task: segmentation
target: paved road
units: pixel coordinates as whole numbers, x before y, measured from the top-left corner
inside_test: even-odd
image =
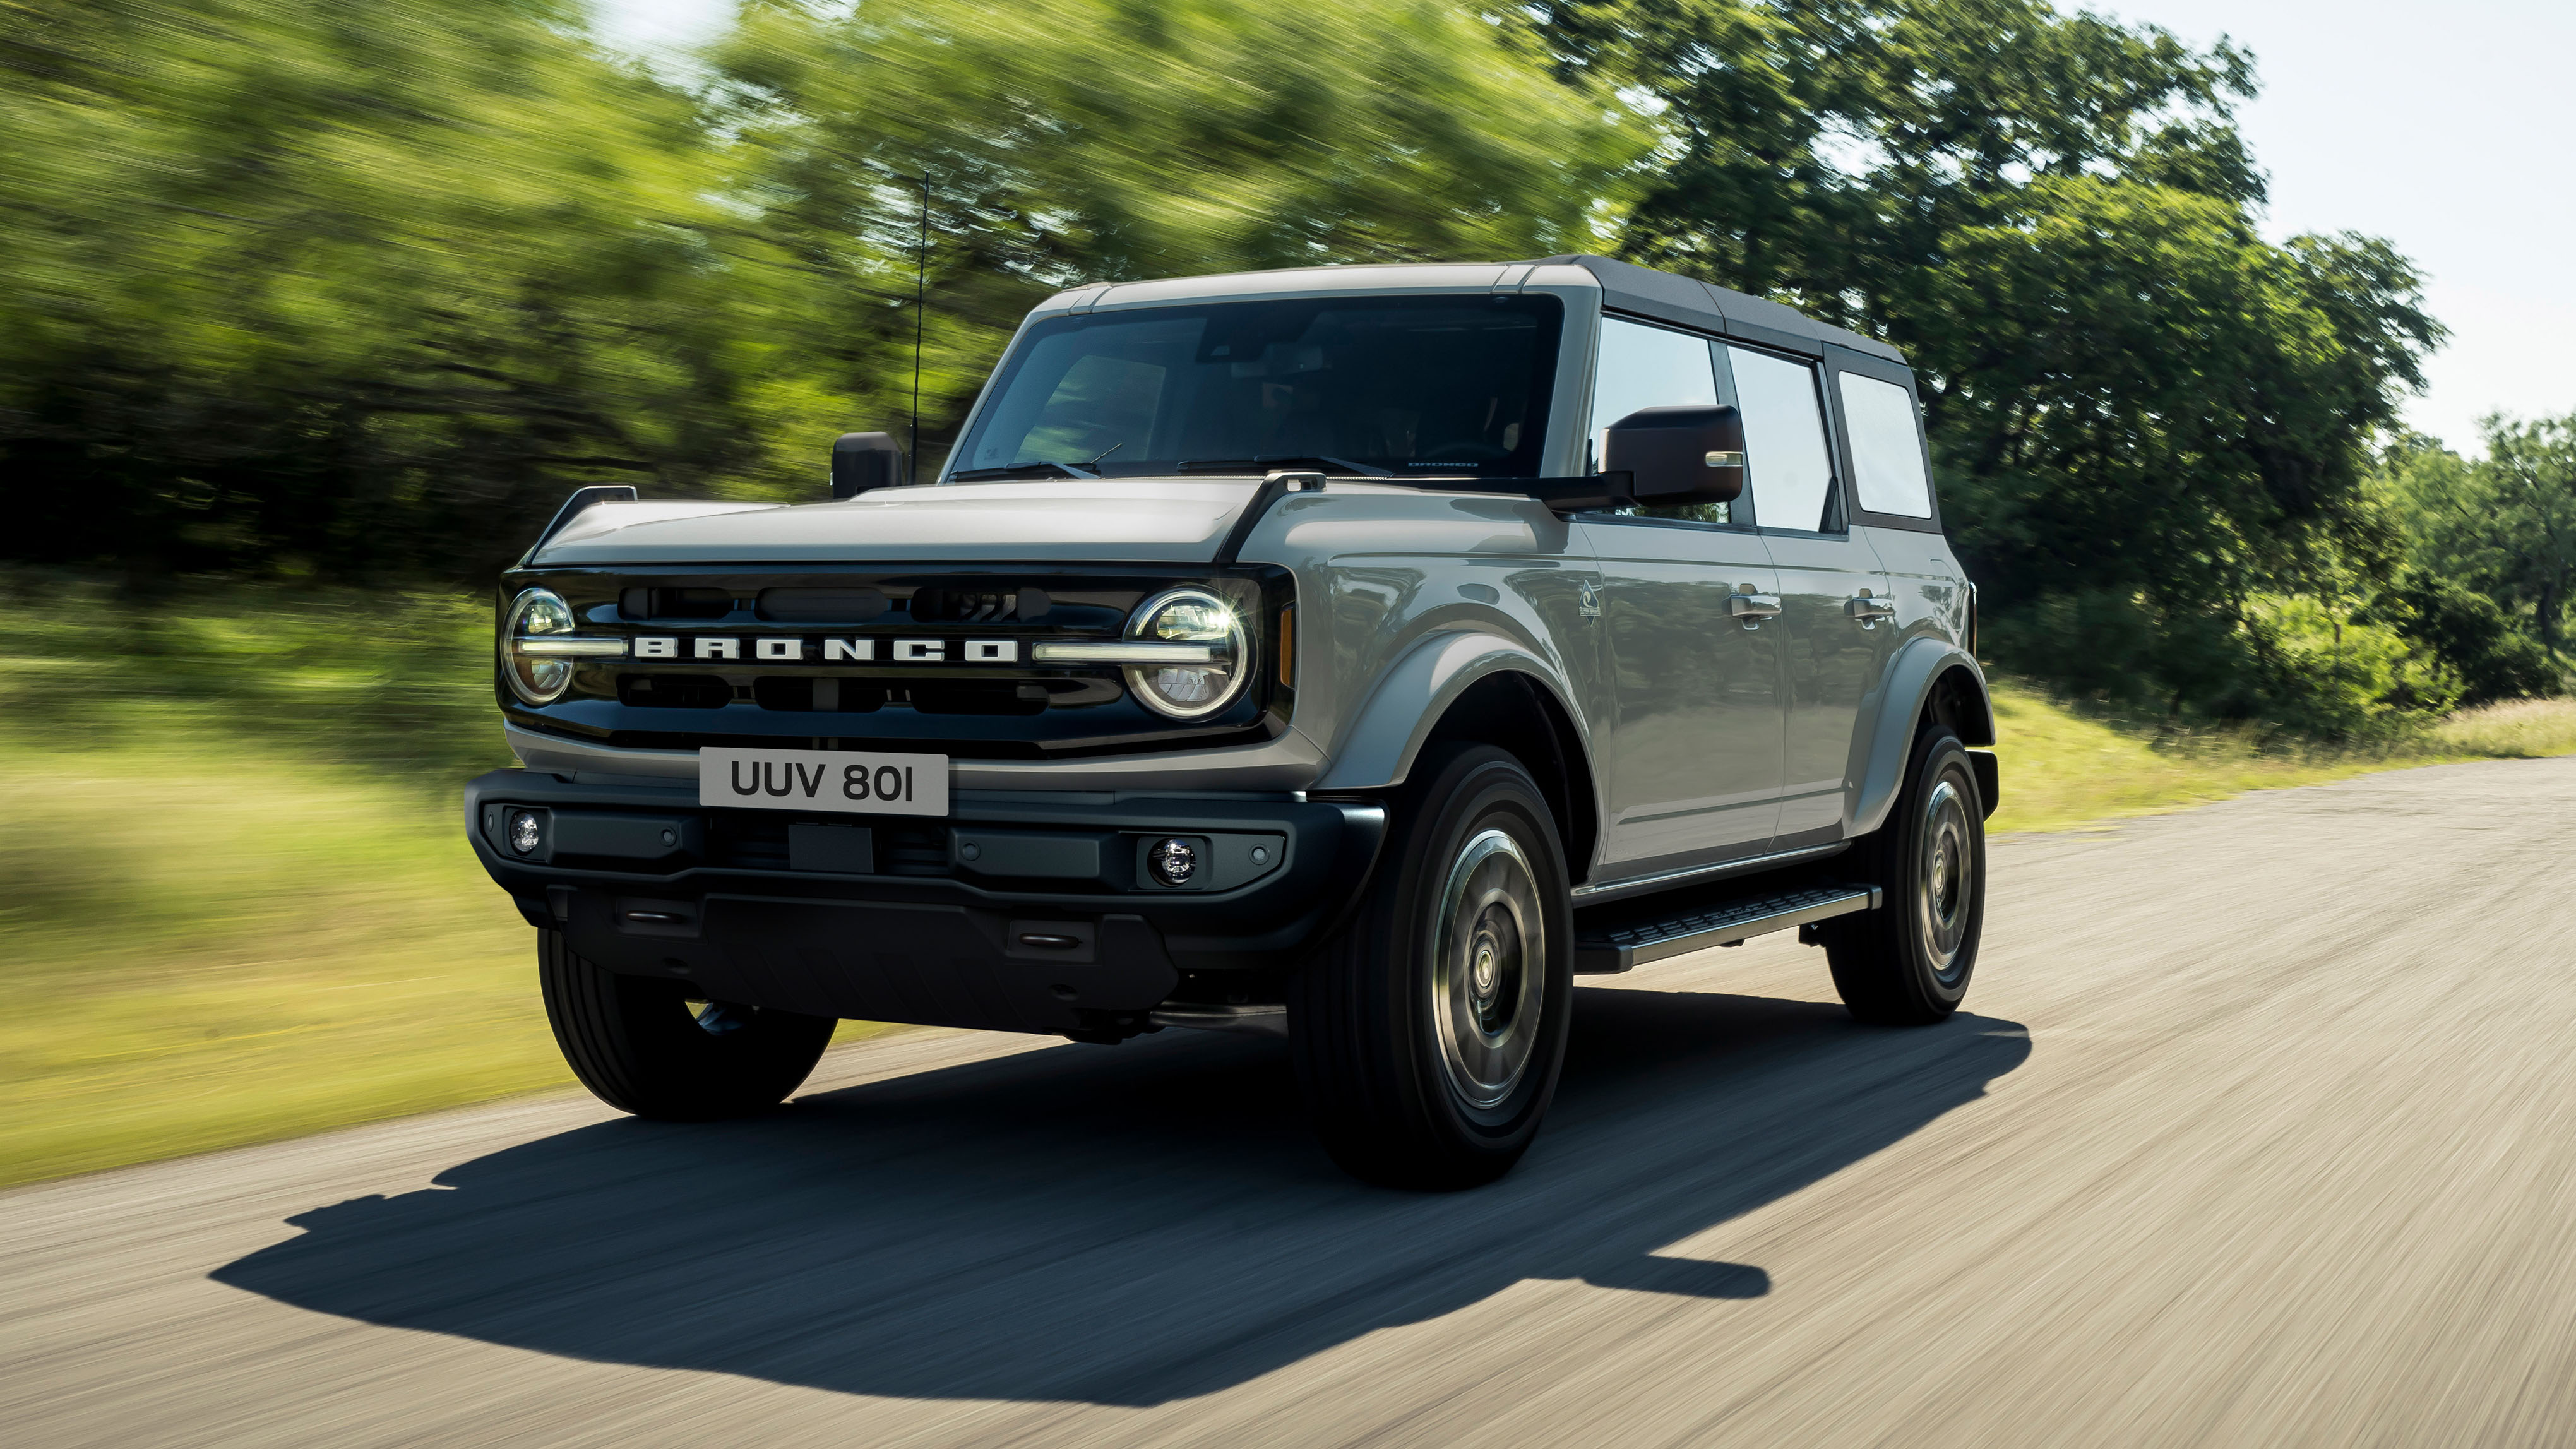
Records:
[[[756,1123],[683,1128],[626,1121],[572,1096],[467,1111],[0,1194],[0,1436],[17,1445],[762,1444],[2576,1444],[2576,760],[2431,768],[2240,800],[2101,832],[2005,841],[1974,1011],[1937,1030],[1864,1030],[1833,1006],[1819,955],[1778,940],[1691,957],[1579,995],[1575,1056],[1541,1147],[1499,1187],[1433,1199],[1353,1186],[1303,1137],[1276,1043],[1173,1032],[1113,1049],[930,1032],[838,1051],[794,1108]]]

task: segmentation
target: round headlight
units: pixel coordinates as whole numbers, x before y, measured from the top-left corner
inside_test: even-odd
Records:
[[[1129,666],[1125,672],[1130,688],[1154,710],[1177,719],[1201,718],[1221,710],[1240,694],[1251,676],[1249,639],[1241,618],[1230,603],[1203,589],[1181,587],[1150,598],[1132,614],[1126,637],[1141,642],[1204,644],[1210,648],[1205,662]]]
[[[540,587],[524,590],[513,602],[502,630],[500,666],[514,693],[531,705],[544,705],[560,697],[571,683],[573,665],[569,659],[530,656],[518,648],[521,640],[573,633],[577,623],[571,609],[556,593]]]

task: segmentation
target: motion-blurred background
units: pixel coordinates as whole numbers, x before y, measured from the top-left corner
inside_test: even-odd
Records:
[[[486,658],[490,580],[573,486],[633,482],[649,496],[818,498],[833,435],[918,421],[928,469],[1024,308],[1073,281],[1334,263],[1611,253],[1777,298],[1903,347],[1923,374],[1947,519],[1984,590],[1990,666],[2008,679],[2004,829],[2052,826],[2420,758],[2576,751],[2566,634],[2576,563],[2576,415],[2505,414],[2437,443],[2401,411],[2445,337],[2416,262],[2388,239],[2267,232],[2267,180],[2237,121],[2259,92],[2248,52],[2025,0],[1624,0],[1479,8],[1431,0],[755,1],[646,56],[570,0],[0,0],[0,987],[0,1184],[486,1096],[561,1079],[525,970],[526,932],[457,841],[453,787],[500,755]]]

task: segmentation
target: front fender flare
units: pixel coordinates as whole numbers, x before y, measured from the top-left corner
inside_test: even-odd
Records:
[[[1379,790],[1402,784],[1432,729],[1453,702],[1477,681],[1502,671],[1530,674],[1564,706],[1569,696],[1556,670],[1525,645],[1497,633],[1470,631],[1436,635],[1418,643],[1387,671],[1338,742],[1311,791]],[[1580,712],[1565,709],[1579,735],[1585,732]]]
[[[1963,670],[1972,682],[1976,719],[1963,722],[1964,743],[1991,745],[1995,738],[1991,698],[1982,670],[1972,656],[1945,640],[1923,635],[1900,647],[1884,674],[1885,685],[1863,709],[1874,727],[1857,738],[1866,741],[1867,759],[1854,762],[1861,788],[1852,796],[1851,818],[1846,822],[1845,838],[1856,838],[1880,827],[1903,785],[1917,726],[1934,691],[1946,674]]]

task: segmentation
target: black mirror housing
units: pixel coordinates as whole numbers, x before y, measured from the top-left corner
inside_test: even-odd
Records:
[[[1631,473],[1630,493],[1638,505],[1673,505],[1729,502],[1741,495],[1746,482],[1744,429],[1739,411],[1734,405],[1645,407],[1622,418],[1606,430],[1603,471]]]
[[[857,432],[841,435],[833,445],[831,459],[831,496],[842,500],[872,489],[893,486],[902,481],[904,457],[900,446],[886,432]]]

